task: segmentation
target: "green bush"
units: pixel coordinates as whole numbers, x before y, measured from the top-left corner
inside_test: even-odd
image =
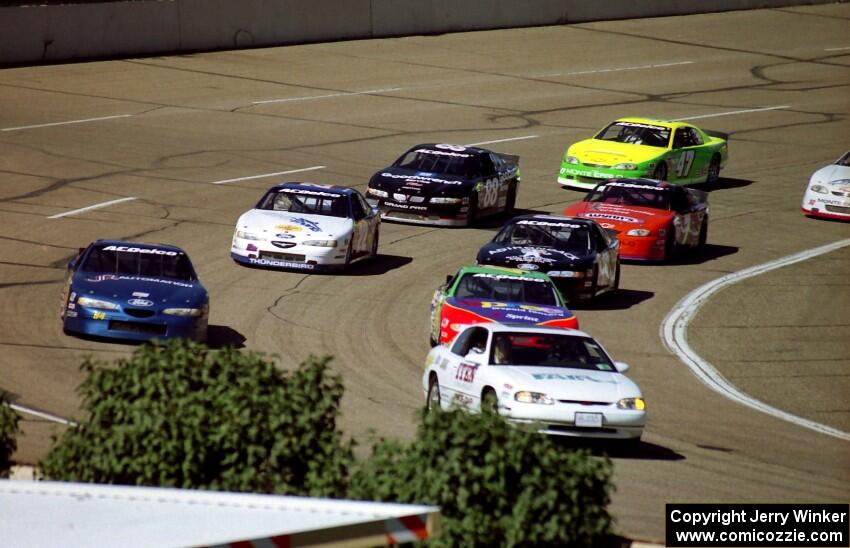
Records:
[[[349,494],[354,498],[439,505],[441,509],[441,534],[429,544],[435,546],[592,546],[606,542],[611,530],[611,519],[606,507],[610,500],[612,465],[609,459],[591,457],[586,451],[567,451],[558,447],[548,437],[523,431],[506,423],[501,417],[493,414],[472,415],[462,411],[427,413],[411,445],[382,440],[373,447],[372,458],[361,465],[353,476]]]
[[[310,358],[293,372],[282,372],[264,355],[254,352],[242,352],[228,348],[216,352],[191,341],[173,340],[139,347],[130,358],[118,360],[112,368],[86,357],[80,369],[88,374],[80,389],[86,417],[64,433],[40,464],[43,475],[49,479],[118,484],[164,486],[318,496],[344,496],[349,467],[353,461],[353,444],[342,439],[336,424],[343,387],[339,377],[328,372],[329,358]]]
[[[4,392],[0,392],[0,477],[5,476],[10,469],[12,464],[11,457],[17,448],[16,436],[20,432],[19,423],[19,415],[9,405],[7,396]]]

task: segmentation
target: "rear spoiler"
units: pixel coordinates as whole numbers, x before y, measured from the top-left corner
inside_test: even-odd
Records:
[[[709,130],[704,130],[702,131],[711,137],[718,138],[728,141],[729,135],[728,133],[721,132]]]
[[[518,167],[520,157],[517,155],[498,153],[494,153],[499,157],[508,164],[513,167]]]

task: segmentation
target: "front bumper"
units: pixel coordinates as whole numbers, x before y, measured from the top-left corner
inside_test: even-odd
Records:
[[[562,163],[559,173],[558,183],[564,186],[572,188],[589,189],[593,189],[597,185],[609,179],[624,178],[638,178],[647,176],[645,170],[624,171],[595,167],[590,167],[579,164],[572,164]]]
[[[208,320],[206,316],[193,317],[171,316],[159,313],[147,318],[137,318],[116,310],[102,310],[90,309],[78,306],[76,310],[66,310],[63,325],[64,330],[69,333],[98,337],[126,340],[146,341],[156,339],[184,338],[204,342],[207,335]]]
[[[233,237],[231,251],[231,258],[240,263],[255,266],[285,269],[306,270],[317,270],[345,266],[346,246],[339,246],[332,248],[302,245],[298,244],[290,248],[284,249],[278,248],[266,241],[247,240]]]
[[[816,217],[843,220],[850,220],[850,197],[842,197],[831,195],[826,195],[807,190],[802,201],[801,207],[804,214]]]
[[[440,226],[466,226],[468,222],[468,203],[446,204],[403,203],[387,199],[370,197],[366,200],[371,206],[379,209],[383,220],[403,222],[407,223]]]
[[[665,259],[665,238],[654,236],[638,237],[640,236],[626,236],[618,235],[618,239],[620,244],[619,251],[620,258],[626,260],[640,260],[659,261]]]
[[[646,411],[618,409],[615,404],[590,406],[578,404],[557,402],[551,405],[533,404],[525,404],[510,400],[508,405],[500,404],[500,413],[511,423],[533,426],[540,433],[559,436],[606,439],[635,439],[642,435],[646,422]],[[588,427],[576,426],[575,417],[576,412],[585,413],[601,413],[603,423],[598,427]]]

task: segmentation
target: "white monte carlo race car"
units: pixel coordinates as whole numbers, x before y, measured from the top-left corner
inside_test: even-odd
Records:
[[[428,355],[422,382],[428,409],[462,407],[472,411],[495,410],[511,422],[533,424],[539,433],[566,436],[619,439],[637,448],[646,422],[645,402],[637,385],[623,374],[628,368],[628,364],[612,361],[600,344],[580,330],[493,324],[480,324],[467,327],[451,343],[434,347]]]
[[[850,220],[850,151],[848,151],[835,162],[816,171],[811,177],[802,201],[802,210],[805,215],[809,216],[843,220]]]
[[[354,261],[377,256],[380,219],[377,211],[369,206],[365,199],[357,190],[346,187],[290,182],[277,185],[268,190],[253,209],[241,215],[236,225],[231,248],[231,257],[238,262],[250,265],[285,269],[312,270],[348,267]]]

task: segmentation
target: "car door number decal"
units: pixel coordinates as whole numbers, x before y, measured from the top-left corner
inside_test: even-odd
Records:
[[[480,194],[480,207],[485,208],[493,207],[493,206],[497,205],[500,185],[498,178],[493,177],[484,182],[482,191]]]
[[[678,177],[686,177],[690,171],[696,153],[692,150],[683,151],[678,160],[676,169]]]
[[[477,368],[477,366],[471,364],[465,363],[461,363],[458,368],[455,377],[459,382],[472,383],[474,379]]]

